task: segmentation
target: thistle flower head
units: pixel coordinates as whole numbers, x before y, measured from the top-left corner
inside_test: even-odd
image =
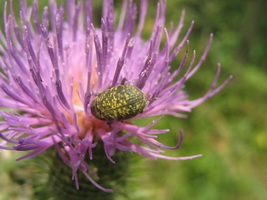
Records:
[[[164,154],[164,149],[178,149],[181,144],[183,135],[180,131],[180,139],[175,147],[169,147],[157,141],[157,135],[166,133],[169,129],[157,130],[152,128],[162,117],[144,127],[140,127],[132,123],[132,119],[154,116],[172,115],[178,117],[183,117],[185,112],[189,111],[217,93],[230,81],[231,77],[218,87],[216,85],[220,72],[220,65],[218,64],[217,72],[209,90],[203,97],[193,100],[189,100],[184,89],[185,82],[199,69],[206,58],[212,41],[212,33],[205,50],[199,61],[195,61],[196,55],[195,51],[191,54],[188,49],[188,38],[195,22],[193,22],[181,40],[180,33],[183,26],[185,12],[183,11],[178,26],[167,30],[165,26],[165,14],[166,4],[165,0],[159,1],[153,31],[149,40],[145,42],[141,37],[148,5],[148,0],[142,0],[139,9],[133,1],[124,0],[120,14],[115,14],[112,0],[104,0],[100,29],[93,25],[91,0],[81,1],[67,0],[66,5],[57,5],[55,0],[51,0],[49,6],[44,8],[40,19],[37,0],[29,8],[26,0],[21,0],[20,20],[15,19],[12,2],[5,3],[4,12],[4,30],[0,33],[1,43],[0,49],[1,53],[0,60],[1,73],[0,78],[0,106],[10,109],[0,111],[3,120],[0,124],[1,149],[24,151],[30,152],[17,160],[36,157],[50,147],[55,146],[61,158],[73,171],[73,178],[78,186],[77,170],[81,171],[96,187],[108,192],[113,190],[103,188],[96,181],[97,175],[85,160],[87,156],[93,163],[93,149],[102,143],[107,159],[116,164],[112,157],[117,151],[131,151],[146,157],[153,159],[161,158],[175,160],[191,159],[200,156],[180,157],[169,157]],[[140,89],[145,95],[147,103],[143,111],[129,119],[122,120],[105,121],[97,119],[91,112],[91,105],[97,95],[110,88],[121,85],[122,80],[126,80],[124,85],[132,85]],[[175,71],[170,72],[170,64],[184,47],[184,57]],[[164,37],[165,43],[162,47],[161,42]],[[178,75],[181,79],[174,81]],[[117,20],[119,25],[114,25]],[[63,19],[66,13],[67,19]]]

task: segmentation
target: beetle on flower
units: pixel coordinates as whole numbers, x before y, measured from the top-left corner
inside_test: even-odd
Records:
[[[120,86],[113,87],[103,92],[98,96],[94,100],[91,105],[91,113],[97,118],[104,121],[109,121],[111,122],[115,120],[121,121],[126,119],[130,119],[143,111],[147,103],[145,95],[140,89],[134,86],[130,85],[118,85]]]
[[[186,157],[169,157],[163,154],[165,149],[178,149],[181,144],[183,135],[180,131],[180,139],[175,147],[169,147],[157,141],[157,135],[166,133],[169,129],[161,130],[151,129],[162,117],[143,128],[131,123],[132,119],[154,116],[172,115],[178,117],[184,117],[183,112],[190,112],[192,108],[197,106],[220,91],[232,79],[231,75],[222,85],[215,87],[220,73],[220,65],[218,64],[217,73],[209,91],[202,97],[195,100],[189,100],[184,89],[184,84],[201,66],[205,60],[211,44],[213,35],[211,34],[206,48],[200,60],[195,65],[196,51],[192,52],[189,65],[185,70],[186,62],[189,58],[188,43],[188,38],[194,24],[192,23],[183,39],[179,39],[179,44],[176,46],[183,24],[185,12],[183,11],[178,26],[167,30],[165,26],[165,14],[166,4],[165,0],[160,0],[158,4],[154,28],[149,41],[144,41],[141,36],[149,0],[142,0],[140,4],[139,20],[137,21],[138,9],[136,4],[132,1],[124,0],[117,27],[115,27],[115,14],[112,0],[104,0],[101,22],[101,28],[95,28],[93,24],[91,0],[87,0],[84,4],[80,0],[76,5],[75,0],[67,0],[66,10],[63,5],[58,6],[55,0],[51,0],[49,6],[44,8],[41,20],[38,11],[38,0],[33,1],[32,9],[28,9],[27,0],[20,0],[21,7],[20,20],[15,20],[12,1],[5,3],[4,12],[4,31],[0,33],[1,44],[0,49],[0,66],[2,70],[0,78],[0,106],[10,109],[0,111],[3,120],[0,127],[1,149],[23,151],[31,151],[17,160],[32,158],[42,153],[50,147],[55,146],[61,158],[73,171],[73,178],[79,188],[77,173],[79,169],[97,187],[107,192],[113,191],[100,186],[92,176],[96,176],[85,159],[86,155],[93,161],[93,149],[102,142],[108,160],[115,164],[112,158],[116,151],[131,151],[151,159],[163,158],[173,160],[180,160],[196,158],[202,155]],[[105,114],[102,120],[100,114],[92,113],[96,109],[95,102],[103,103],[107,90],[118,87],[125,78],[125,84],[121,87],[127,91],[137,89],[149,104],[142,105],[141,109],[126,117],[122,114],[121,120],[114,120],[108,125]],[[170,64],[181,51],[183,47],[187,48],[185,54],[179,66],[174,72],[170,72]],[[164,36],[166,42],[161,49],[160,45]],[[183,76],[177,81],[173,80],[183,72]],[[139,139],[140,143],[133,142],[132,137]],[[67,21],[63,20],[66,11]],[[116,107],[118,114],[121,107]]]

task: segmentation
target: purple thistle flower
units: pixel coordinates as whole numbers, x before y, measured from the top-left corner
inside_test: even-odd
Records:
[[[209,90],[203,97],[195,100],[189,100],[184,89],[185,82],[195,74],[205,60],[211,44],[213,35],[211,34],[205,51],[199,61],[195,62],[196,54],[194,50],[190,58],[188,48],[188,38],[194,24],[192,23],[183,39],[179,39],[179,44],[176,46],[183,24],[185,12],[183,11],[178,26],[167,30],[165,26],[165,16],[166,2],[162,0],[158,2],[157,12],[153,31],[149,41],[144,41],[141,36],[145,20],[148,1],[142,0],[140,6],[139,22],[137,20],[138,10],[135,3],[124,0],[118,24],[115,28],[115,14],[112,0],[105,0],[103,4],[103,10],[100,29],[93,26],[91,0],[87,0],[85,4],[80,0],[77,5],[74,0],[67,0],[67,9],[56,4],[55,0],[51,0],[49,7],[44,7],[41,20],[38,11],[38,0],[33,1],[32,9],[28,8],[27,0],[20,0],[21,8],[19,21],[15,19],[12,1],[5,3],[4,12],[4,32],[0,32],[1,46],[0,66],[2,70],[0,77],[0,107],[9,108],[9,112],[1,109],[0,113],[4,120],[0,122],[0,136],[3,140],[0,144],[0,149],[23,151],[31,151],[26,155],[18,159],[32,158],[42,153],[50,147],[55,146],[62,160],[72,169],[77,188],[79,187],[77,175],[78,170],[82,171],[87,178],[97,187],[106,192],[111,192],[111,189],[106,189],[96,183],[97,175],[85,160],[86,155],[93,161],[93,149],[102,141],[107,159],[116,164],[112,157],[116,151],[131,151],[152,159],[160,158],[174,160],[192,159],[202,155],[198,155],[187,157],[169,157],[163,154],[165,149],[179,149],[184,135],[180,131],[180,139],[175,147],[169,147],[157,141],[157,135],[167,133],[169,129],[157,130],[152,128],[162,117],[143,128],[131,123],[131,119],[120,121],[115,121],[109,124],[94,117],[91,113],[90,106],[96,95],[111,87],[120,85],[122,80],[126,78],[126,84],[133,85],[140,88],[150,102],[143,112],[132,118],[139,118],[154,116],[172,115],[178,117],[184,117],[184,112],[190,112],[192,108],[197,106],[220,91],[232,79],[231,75],[222,85],[215,87],[220,73],[220,64],[218,64],[217,72]],[[170,64],[181,51],[184,46],[186,51],[178,69],[171,73]],[[183,72],[183,77],[174,83],[174,79]],[[166,42],[162,48],[160,46],[161,40],[165,37]],[[191,59],[189,65],[185,70],[187,59]],[[132,138],[138,139],[140,143],[133,142]],[[68,20],[63,21],[65,12]]]

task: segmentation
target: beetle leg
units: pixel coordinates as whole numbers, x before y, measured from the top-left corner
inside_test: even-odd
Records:
[[[113,127],[112,126],[115,122],[119,122],[115,119],[114,120],[108,121],[107,120],[107,124],[111,130]]]
[[[158,99],[158,97],[155,97],[147,101],[147,105],[151,105],[150,104]]]
[[[112,126],[110,125],[112,125],[112,121],[108,121],[107,124],[111,130]]]
[[[121,82],[121,85],[124,85],[127,80],[125,77],[124,77]]]
[[[95,96],[97,96],[101,93],[95,93],[93,90],[92,92],[91,90],[90,95]]]
[[[121,82],[120,85],[125,85],[125,82],[128,80],[124,77]],[[114,86],[111,86],[107,89],[110,89]]]

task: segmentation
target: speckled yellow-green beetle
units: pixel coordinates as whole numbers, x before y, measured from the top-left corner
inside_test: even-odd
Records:
[[[97,118],[104,121],[109,121],[109,122],[117,120],[120,121],[131,118],[142,112],[145,108],[147,104],[146,96],[140,89],[135,86],[131,85],[119,85],[106,90],[96,96],[91,105],[91,113]]]

